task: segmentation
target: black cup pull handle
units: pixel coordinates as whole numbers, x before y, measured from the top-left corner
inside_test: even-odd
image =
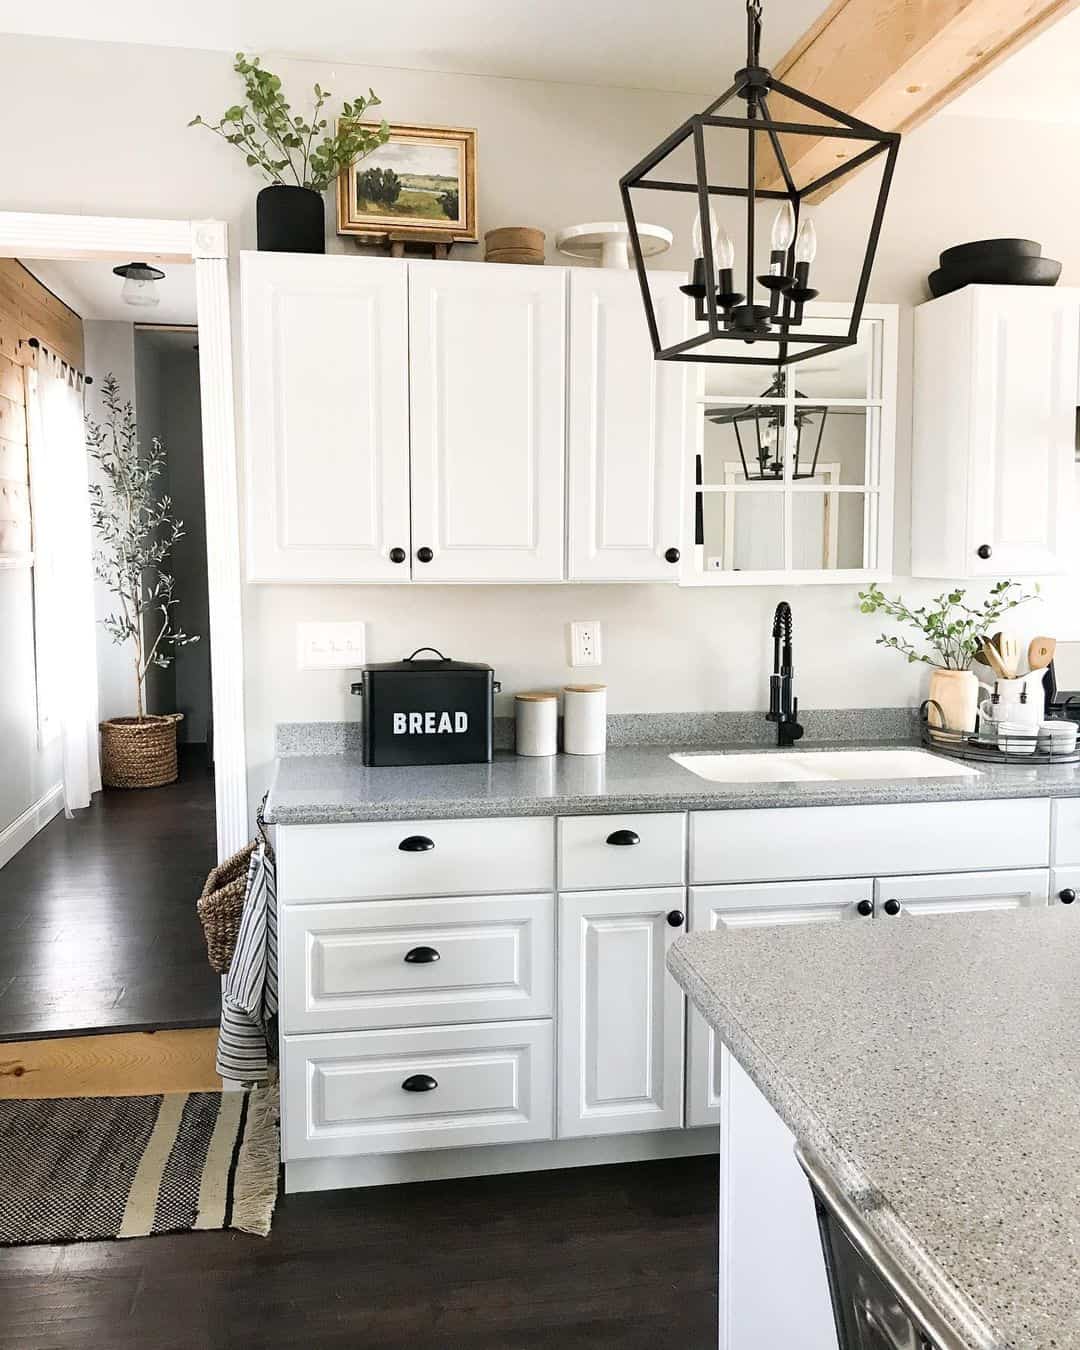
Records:
[[[419,946],[408,951],[404,957],[404,962],[412,964],[429,964],[437,962],[441,959],[439,951],[429,946]]]
[[[402,1089],[408,1092],[427,1092],[438,1088],[438,1081],[429,1074],[415,1074],[406,1078],[401,1085]]]
[[[620,829],[611,833],[606,839],[606,844],[616,846],[632,846],[640,843],[640,838],[638,834],[632,830],[628,829]]]
[[[435,847],[434,841],[426,836],[416,835],[404,838],[398,845],[400,851],[415,853],[430,851]]]

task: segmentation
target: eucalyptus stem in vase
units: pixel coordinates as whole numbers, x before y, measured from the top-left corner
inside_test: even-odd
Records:
[[[968,733],[975,731],[978,706],[979,680],[970,667],[979,656],[984,642],[998,629],[1005,614],[1038,595],[1026,593],[1018,582],[1002,579],[994,584],[981,604],[969,602],[967,589],[958,588],[942,593],[918,608],[910,608],[899,595],[890,600],[875,583],[858,593],[860,611],[865,614],[879,614],[916,630],[921,641],[917,642],[906,636],[882,633],[876,643],[900,652],[910,664],[922,662],[932,667],[929,694],[931,705],[927,715],[931,725]]]

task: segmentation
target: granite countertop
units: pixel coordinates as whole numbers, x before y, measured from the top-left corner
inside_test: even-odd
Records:
[[[958,777],[790,783],[728,784],[708,782],[670,759],[678,744],[614,747],[605,756],[529,758],[498,750],[492,764],[366,768],[357,754],[291,755],[278,759],[265,815],[269,823],[290,824],[453,818],[893,803],[1080,795],[1080,764],[1028,766],[979,764],[977,773]],[[790,754],[832,748],[875,748],[849,742],[803,744]],[[686,754],[703,753],[704,747],[697,743],[684,748]],[[762,749],[725,745],[723,750]],[[884,748],[904,748],[894,740]]]
[[[910,918],[892,923],[817,925],[693,934],[678,939],[668,957],[673,974],[800,1141],[816,1148],[863,1219],[970,1350],[1038,1350],[1080,1346],[1080,1291],[1073,1269],[1080,1238],[1080,915],[1061,907],[1009,913]]]

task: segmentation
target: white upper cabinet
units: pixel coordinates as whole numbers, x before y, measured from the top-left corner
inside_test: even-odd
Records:
[[[241,260],[246,467],[248,579],[255,581],[407,581],[410,550],[407,291],[405,267],[391,260],[271,253],[244,253]]]
[[[654,361],[636,272],[581,268],[570,270],[569,579],[588,581],[677,581],[679,576],[683,458],[689,419],[687,392],[690,368],[686,363]],[[682,273],[651,273],[652,293],[665,343],[686,337],[690,306],[677,288],[686,280]]]
[[[1069,570],[1078,388],[1078,332],[1080,328],[1080,295],[1075,290],[1005,286],[971,286],[918,308],[915,321],[914,423],[912,491],[912,575],[955,579],[1045,574]]]
[[[556,582],[564,578],[564,491],[566,347],[566,271],[534,266],[460,264],[439,261],[409,263],[413,580],[426,581]]]

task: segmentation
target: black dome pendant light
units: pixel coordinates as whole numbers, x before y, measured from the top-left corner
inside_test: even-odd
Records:
[[[747,0],[747,59],[730,88],[704,110],[685,121],[620,180],[621,196],[656,359],[781,367],[825,352],[855,345],[901,136],[876,128],[778,80],[760,64],[761,0]],[[805,305],[819,293],[809,283],[817,246],[814,223],[802,208],[814,195],[884,153],[885,162],[846,334],[804,332]],[[681,288],[693,304],[698,330],[690,337],[665,347],[660,335],[631,195],[636,189],[695,195],[694,259],[688,284]],[[852,158],[799,186],[794,179],[785,144],[799,137],[836,141],[838,147],[866,143]],[[745,185],[711,181],[706,151],[707,129],[745,137]],[[736,248],[726,230],[717,224],[711,205],[711,199],[743,199],[746,204],[745,292],[735,290]],[[756,208],[761,200],[780,204],[773,224],[769,268],[756,276],[755,258]],[[657,167],[687,141],[692,141],[695,174],[692,182],[649,177]],[[814,121],[773,120],[767,100],[772,93],[813,114]],[[766,141],[783,187],[760,185],[762,137]],[[719,111],[736,99],[745,102],[745,114],[728,115]],[[753,354],[732,347],[723,355],[712,343],[751,344]]]

